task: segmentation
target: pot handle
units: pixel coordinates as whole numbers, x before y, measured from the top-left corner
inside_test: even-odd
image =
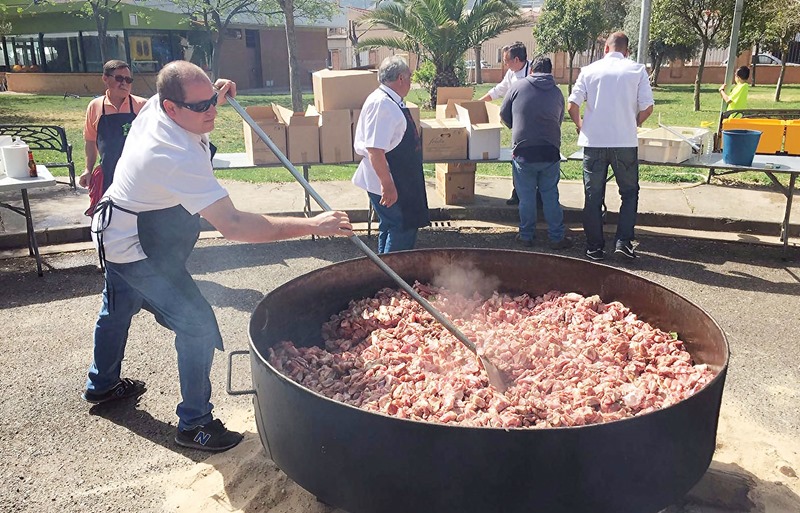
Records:
[[[229,395],[255,395],[255,389],[243,390],[232,390],[232,373],[233,357],[237,355],[250,355],[250,350],[236,350],[229,352],[229,357],[227,375],[226,390]]]

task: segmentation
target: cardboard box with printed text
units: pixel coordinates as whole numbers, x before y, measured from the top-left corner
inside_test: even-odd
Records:
[[[421,129],[421,140],[423,160],[430,162],[445,160],[465,160],[467,156],[467,129],[456,119],[428,119],[420,121]]]

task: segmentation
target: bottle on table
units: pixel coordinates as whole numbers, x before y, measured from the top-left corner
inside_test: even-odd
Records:
[[[34,160],[32,151],[28,150],[28,164],[29,176],[32,177],[37,177],[38,175],[35,161]]]

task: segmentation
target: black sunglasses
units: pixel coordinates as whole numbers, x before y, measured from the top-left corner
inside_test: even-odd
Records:
[[[131,84],[134,80],[133,78],[120,75],[111,75],[114,79],[116,82],[120,83],[120,84],[124,82],[128,84]]]
[[[185,108],[194,112],[199,113],[203,113],[209,110],[211,106],[216,105],[218,97],[218,92],[215,92],[211,98],[207,100],[202,101],[193,103],[188,103],[172,100],[171,101],[180,107]]]

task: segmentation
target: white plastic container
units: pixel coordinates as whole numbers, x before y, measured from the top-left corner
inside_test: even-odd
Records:
[[[0,179],[6,176],[5,167],[3,161],[1,148],[4,146],[11,145],[13,141],[12,136],[0,135]]]
[[[692,146],[675,134],[661,127],[650,130],[643,131],[638,134],[638,156],[639,160],[650,162],[679,163],[684,161],[692,156]],[[703,128],[679,127],[669,127],[699,146],[703,144],[705,135],[711,131]]]
[[[14,144],[0,148],[0,152],[2,152],[2,158],[5,168],[7,176],[11,178],[27,178],[30,176],[28,166],[28,153],[29,149],[28,145],[17,139]]]

